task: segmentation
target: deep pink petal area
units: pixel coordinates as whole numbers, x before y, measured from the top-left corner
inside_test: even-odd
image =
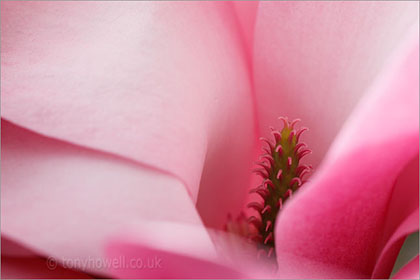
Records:
[[[374,270],[371,277],[376,279],[388,277],[390,274],[394,265],[399,252],[404,242],[406,237],[410,234],[418,230],[419,226],[419,209],[417,208],[412,214],[408,216],[404,222],[396,229],[394,233],[389,239],[387,243],[384,247],[376,263]]]
[[[1,257],[1,278],[4,279],[69,279],[91,279],[92,276],[78,271],[67,269],[53,262],[48,262],[47,259],[37,257]]]
[[[418,35],[415,35],[415,45],[405,46],[387,72],[385,72],[354,111],[331,148],[322,166],[318,169],[310,182],[287,204],[278,219],[276,227],[276,251],[279,257],[279,275],[290,275],[290,270],[303,266],[303,260],[307,259],[311,263],[318,263],[320,267],[332,268],[319,277],[336,278],[329,271],[348,271],[348,275],[339,275],[339,278],[360,276],[366,278],[371,277],[377,258],[382,250],[383,243],[382,236],[384,232],[395,232],[396,223],[393,230],[388,226],[389,212],[392,203],[392,193],[402,193],[407,200],[407,204],[418,206],[418,192],[412,184],[418,184],[417,178],[412,177],[402,192],[397,189],[396,181],[403,170],[414,160],[418,158],[419,126],[418,114],[419,90],[419,60]],[[405,209],[398,218],[394,217],[395,221],[403,221],[409,214]],[[312,278],[311,271],[307,270],[301,277]],[[282,260],[288,257],[288,265],[283,265]]]
[[[3,236],[1,238],[1,256],[14,257],[26,257],[26,258],[30,257],[34,257],[38,256],[36,253],[23,246],[20,243],[10,239]]]
[[[363,274],[361,274],[356,271],[347,269],[343,267],[337,266],[319,261],[315,259],[306,258],[293,253],[289,254],[284,252],[277,256],[277,262],[279,263],[279,267],[277,272],[276,279],[350,279],[362,279],[367,277]]]
[[[418,231],[419,227],[419,159],[418,156],[413,159],[401,173],[396,182],[388,205],[386,221],[382,236],[383,243],[379,246],[383,248],[376,262],[374,270],[372,274],[372,278],[385,278],[389,276],[391,272],[399,252],[407,236],[412,233]]]
[[[124,258],[125,265],[116,265],[110,267],[111,275],[118,278],[229,278],[241,278],[245,275],[220,262],[214,246],[204,227],[198,227],[193,225],[172,223],[161,223],[151,222],[138,225],[135,230],[131,229],[120,235],[108,243],[106,253],[108,260],[118,260]]]
[[[287,116],[292,119],[301,117],[303,124],[311,129],[303,138],[314,153],[307,159],[315,166],[319,164],[342,125],[362,96],[381,70],[390,54],[407,33],[407,28],[418,20],[419,2],[331,1],[320,2],[296,1],[267,1],[259,3],[254,40],[254,74],[261,134],[268,135],[270,131],[266,127],[281,125],[277,121],[277,116]]]
[[[419,255],[418,255],[405,266],[396,274],[394,275],[393,279],[419,279]]]
[[[166,171],[175,175],[185,182],[194,201],[198,195],[200,179],[204,191],[202,203],[212,205],[217,202],[221,212],[239,208],[245,195],[239,188],[247,185],[247,178],[254,137],[251,95],[243,48],[233,10],[229,3],[202,2],[198,3],[175,2],[1,2],[2,117],[39,133],[81,145],[117,154]],[[221,214],[208,212],[201,214],[216,222],[222,219]],[[213,173],[201,178],[203,169],[211,168]]]
[[[53,257],[59,259],[84,261],[88,259],[99,260],[103,255],[103,248],[106,239],[131,223],[151,219],[165,221],[178,221],[201,225],[201,221],[183,184],[178,180],[135,163],[117,157],[68,144],[33,133],[2,120],[1,149],[2,166],[1,187],[1,231],[2,235],[22,244],[40,255]],[[90,266],[81,268],[94,273],[101,273],[105,267]]]

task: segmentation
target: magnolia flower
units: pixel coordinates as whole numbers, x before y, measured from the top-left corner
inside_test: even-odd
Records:
[[[34,2],[3,2],[1,6],[1,50],[2,184],[1,193],[2,277],[87,277],[91,276],[149,278],[179,277],[388,278],[406,236],[419,230],[418,172],[419,110],[418,2]],[[269,228],[272,235],[266,243],[265,257],[251,256],[255,245],[236,235],[252,228],[246,219],[255,213],[245,205],[260,202],[257,194],[249,194],[249,190],[258,186],[262,180],[250,172],[261,154],[259,137],[271,138],[269,126],[284,132],[279,116],[302,119],[302,125],[311,129],[298,142],[305,142],[313,153],[300,162],[313,168],[310,178],[298,189],[302,182],[289,183],[294,192],[280,207]],[[395,276],[403,278],[418,277],[418,255]],[[279,143],[291,134],[289,129],[272,148],[279,154]],[[278,155],[270,148],[266,160]]]

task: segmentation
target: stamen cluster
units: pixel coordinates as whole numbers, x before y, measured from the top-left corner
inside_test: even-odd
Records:
[[[263,149],[264,153],[260,156],[260,160],[257,162],[258,168],[254,169],[254,172],[262,177],[262,184],[249,191],[259,196],[259,201],[255,201],[248,204],[249,207],[257,211],[257,215],[249,217],[248,222],[257,229],[257,233],[251,238],[259,244],[258,258],[265,254],[269,259],[275,256],[274,224],[277,216],[286,200],[292,196],[304,183],[303,177],[313,168],[310,165],[300,164],[300,160],[306,155],[311,153],[305,143],[299,143],[302,133],[309,129],[303,127],[299,129],[295,129],[295,125],[300,121],[299,118],[290,122],[287,118],[280,117],[283,123],[283,129],[280,131],[271,128],[271,133],[273,137],[274,141],[264,138],[259,138],[267,144]]]

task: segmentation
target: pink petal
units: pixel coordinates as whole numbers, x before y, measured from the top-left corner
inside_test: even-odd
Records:
[[[418,255],[412,260],[397,273],[393,278],[394,279],[419,279],[419,255]]]
[[[90,275],[77,271],[64,268],[61,266],[52,262],[48,263],[47,259],[33,257],[29,258],[21,257],[1,257],[1,275],[2,279],[59,279],[89,279],[93,278]]]
[[[268,1],[260,3],[257,16],[254,39],[254,74],[261,134],[265,135],[269,133],[268,126],[281,126],[276,117],[301,118],[305,126],[311,129],[304,137],[305,141],[314,152],[308,159],[316,166],[324,156],[334,138],[360,98],[366,91],[380,71],[391,53],[407,33],[407,28],[418,21],[419,2],[331,1],[320,2],[312,1]]]
[[[8,238],[4,238],[2,235],[1,240],[1,256],[14,257],[24,257],[29,258],[34,257],[38,257],[38,255],[34,252],[23,246],[18,242],[15,241]]]
[[[254,42],[254,32],[259,1],[233,1],[232,3],[237,16],[243,37],[246,45],[251,54]]]
[[[243,48],[233,10],[230,3],[134,2],[2,2],[1,16],[2,34],[2,117],[39,133],[88,147],[117,154],[175,175],[186,184],[194,201],[198,197],[198,205],[202,215],[209,224],[220,224],[229,210],[236,211],[242,204],[246,192],[237,191],[247,185],[254,137],[251,94]],[[217,203],[219,211],[206,210]],[[200,195],[198,186],[201,181]]]
[[[85,279],[92,278],[90,275],[64,267],[59,264],[53,259],[49,259],[42,258],[32,251],[18,243],[2,236],[1,241],[1,278],[6,279],[21,279],[50,278],[72,278],[70,279],[80,278]]]
[[[418,179],[411,176],[403,191],[397,190],[396,179],[412,161],[418,160],[419,124],[418,116],[419,112],[419,58],[418,35],[409,47],[405,46],[387,72],[377,81],[354,111],[332,146],[322,166],[319,167],[311,181],[287,204],[276,225],[276,251],[279,257],[279,266],[284,268],[278,272],[287,275],[289,270],[304,266],[304,261],[308,260],[316,270],[318,265],[326,270],[316,276],[323,278],[335,278],[334,271],[346,272],[337,276],[370,278],[384,243],[381,237],[387,232],[395,232],[399,220],[403,221],[410,214],[405,210],[397,216],[387,215],[393,205],[399,205],[391,201],[394,192],[404,197],[398,199],[410,205],[418,206]],[[299,277],[314,277],[308,269]],[[287,256],[289,268],[281,263]],[[388,219],[396,219],[392,223]]]
[[[387,243],[384,247],[376,263],[374,270],[372,274],[372,278],[378,279],[379,278],[384,278],[389,276],[395,263],[397,257],[406,237],[410,234],[418,230],[419,226],[419,209],[417,208],[411,215],[407,217],[405,221],[396,229],[394,233],[389,239]]]
[[[1,229],[2,237],[9,237],[37,253],[46,257],[54,257],[59,261],[63,259],[75,260],[98,259],[102,257],[105,240],[127,225],[149,219],[186,222],[201,225],[201,221],[189,196],[182,182],[172,177],[149,169],[136,163],[110,155],[71,145],[30,132],[6,121],[2,121],[2,144],[1,155],[2,159],[1,194]],[[102,273],[102,267],[88,267],[80,267],[94,273]]]
[[[391,199],[388,204],[387,217],[382,236],[382,243],[379,247],[383,248],[376,262],[374,270],[372,274],[372,278],[385,278],[389,276],[391,272],[399,252],[407,236],[412,233],[418,231],[419,227],[419,158],[415,157],[402,172],[395,183]]]
[[[116,238],[108,243],[107,250],[107,260],[119,260],[123,256],[124,265],[116,265],[111,267],[111,273],[114,277],[121,278],[238,278],[245,276],[220,262],[211,240],[204,227],[199,227],[187,224],[171,223],[143,223],[137,226],[136,230],[127,230]]]

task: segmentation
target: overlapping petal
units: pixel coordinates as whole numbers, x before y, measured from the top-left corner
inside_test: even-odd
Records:
[[[118,259],[123,256],[126,263],[126,266],[119,266],[111,267],[111,274],[119,278],[222,278],[241,278],[245,275],[231,267],[227,263],[223,263],[218,255],[217,251],[210,236],[204,227],[193,225],[166,222],[151,222],[134,225],[110,241],[107,246],[107,259]]]
[[[254,39],[254,62],[253,67],[257,100],[257,111],[262,136],[269,133],[268,126],[277,125],[275,122],[278,116],[287,116],[292,119],[301,118],[305,126],[310,127],[310,133],[303,137],[313,151],[310,160],[315,166],[319,164],[342,125],[361,97],[386,64],[389,57],[407,33],[407,28],[418,20],[418,2],[333,1],[319,2],[281,1],[283,2],[261,2],[258,7]]]
[[[254,32],[256,20],[257,13],[259,4],[259,1],[232,1],[233,5],[239,24],[242,35],[249,55],[251,56],[254,43]]]
[[[201,225],[201,220],[189,195],[181,181],[172,177],[150,169],[135,162],[65,143],[39,135],[2,120],[2,144],[1,155],[3,160],[2,169],[1,187],[2,236],[6,236],[45,257],[54,257],[58,262],[69,261],[75,263],[75,267],[89,272],[100,273],[107,272],[106,267],[95,265],[95,261],[101,261],[106,240],[129,224],[146,220],[176,221]],[[85,261],[93,258],[93,264],[80,267]]]
[[[372,274],[372,278],[384,278],[390,275],[398,254],[407,236],[412,233],[418,231],[419,227],[419,174],[419,158],[415,157],[412,161],[408,163],[397,179],[395,183],[387,209],[387,214],[384,229],[382,235],[382,241],[380,245],[382,249],[378,257]]]
[[[2,2],[2,74],[2,234],[45,256],[52,256],[59,260],[113,259],[124,256],[129,260],[159,256],[167,266],[156,270],[119,267],[111,269],[111,276],[134,278],[193,277],[247,277],[251,275],[222,263],[203,225],[220,227],[229,212],[235,215],[241,207],[250,182],[249,170],[255,147],[254,139],[259,125],[262,133],[280,115],[303,118],[312,131],[308,141],[315,154],[312,161],[317,165],[335,138],[334,144],[312,181],[285,208],[276,225],[276,242],[280,277],[294,278],[387,277],[404,236],[418,228],[418,46],[371,89],[367,90],[413,21],[418,20],[418,3],[351,3],[234,3],[96,2],[82,3]],[[78,267],[96,273],[109,273],[108,267]],[[361,97],[361,101],[337,139],[337,133]],[[109,236],[134,227],[134,235],[121,234],[109,242]]]
[[[30,278],[35,279],[44,278],[57,278],[84,279],[91,278],[91,275],[89,275],[80,271],[73,270],[74,267],[63,267],[53,259],[49,259],[38,256],[36,253],[16,242],[2,236],[1,241],[1,277],[4,279],[26,279]]]
[[[418,279],[419,277],[419,255],[418,255],[412,260],[397,273],[393,278],[394,279]]]
[[[1,263],[2,267],[2,271],[1,273],[2,279],[52,279],[56,278],[63,279],[89,279],[93,277],[85,273],[78,271],[67,269],[60,266],[52,263],[51,267],[47,267],[47,260],[43,258],[39,257],[2,257]]]
[[[389,237],[397,228],[418,206],[418,173],[413,176],[408,172],[401,190],[397,189],[398,185],[397,180],[405,168],[412,168],[409,164],[418,160],[419,122],[418,118],[419,86],[419,58],[418,35],[415,40],[401,50],[388,70],[384,72],[353,112],[335,141],[323,163],[307,186],[300,191],[279,216],[276,227],[276,251],[278,255],[279,275],[289,277],[291,270],[302,267],[302,263],[306,261],[312,265],[312,269],[301,269],[294,277],[320,277],[324,278],[349,277],[371,277],[379,255],[383,251],[384,242],[379,236]],[[411,205],[398,213],[390,213],[403,203]],[[383,270],[377,277],[389,277],[382,272],[391,271],[392,267]],[[410,219],[411,227],[418,227],[418,220]],[[398,250],[385,256],[395,260]],[[394,201],[393,194],[400,196]]]
[[[194,201],[199,196],[198,205],[207,223],[217,225],[224,219],[221,212],[236,211],[241,206],[245,193],[237,190],[246,185],[254,138],[253,113],[247,69],[237,24],[230,4],[209,2],[191,3],[147,2],[67,2],[63,3],[43,2],[2,2],[1,18],[2,30],[2,117],[39,133],[88,147],[120,155],[173,174],[185,183]],[[208,210],[217,202],[220,213]],[[200,182],[202,187],[198,195]]]

